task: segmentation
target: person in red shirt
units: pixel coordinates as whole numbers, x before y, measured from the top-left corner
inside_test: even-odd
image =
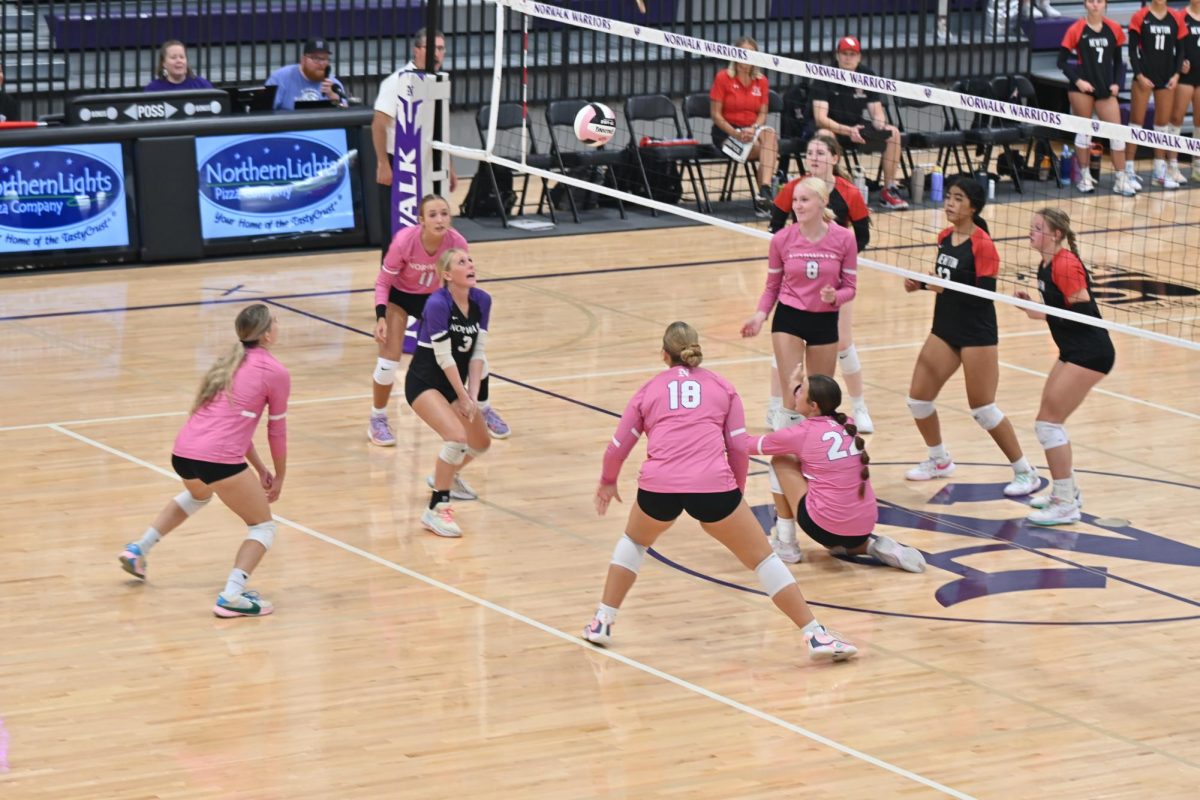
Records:
[[[731,61],[726,69],[715,76],[710,92],[713,144],[719,149],[729,137],[742,142],[754,142],[746,160],[758,162],[757,177],[760,188],[759,195],[755,200],[756,211],[767,217],[774,198],[770,182],[777,168],[778,146],[776,132],[765,124],[769,103],[768,81],[759,68],[747,63]],[[751,36],[741,36],[733,46],[747,50],[758,51],[757,43]]]

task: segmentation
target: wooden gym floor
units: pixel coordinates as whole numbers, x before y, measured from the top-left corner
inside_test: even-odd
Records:
[[[764,282],[765,244],[717,229],[686,229],[476,245],[472,252],[495,302],[491,341],[495,404],[515,431],[465,473],[482,500],[458,505],[464,539],[438,540],[417,524],[438,442],[405,406],[391,411],[400,446],[381,450],[366,443],[375,251],[5,277],[0,283],[0,486],[0,588],[0,793],[7,798],[403,798],[778,797],[782,792],[850,798],[1189,798],[1200,784],[1200,698],[1191,687],[1200,648],[1197,525],[1200,514],[1200,388],[1194,352],[1118,335],[1118,367],[1068,423],[1086,502],[1084,523],[1050,531],[1026,528],[1021,504],[1002,498],[1003,457],[971,420],[957,376],[939,399],[948,444],[960,467],[950,483],[906,484],[902,472],[925,453],[903,400],[934,298],[904,295],[897,278],[864,269],[855,330],[877,432],[868,442],[886,532],[925,551],[931,566],[922,576],[837,560],[810,546],[794,573],[821,618],[863,648],[856,662],[821,666],[805,661],[797,634],[757,590],[755,578],[688,520],[665,535],[621,613],[615,647],[603,652],[581,642],[635,486],[640,447],[621,476],[626,505],[599,519],[590,506],[603,448],[628,397],[656,370],[660,332],[674,318],[698,326],[709,366],[732,378],[746,399],[752,428],[763,423],[769,337],[738,338]],[[168,456],[199,375],[230,341],[236,309],[258,299],[274,304],[283,329],[277,355],[293,371],[289,476],[276,510],[281,535],[251,582],[278,606],[269,619],[217,620],[208,612],[244,532],[233,514],[215,502],[153,550],[147,584],[128,579],[115,558],[178,490]],[[1044,375],[1055,355],[1045,325],[1000,308],[1002,377],[998,400],[1035,463],[1044,463],[1031,429]],[[1022,214],[999,226],[1006,269],[1031,264]],[[902,229],[940,228],[935,211],[877,218],[877,247]],[[1086,229],[1115,227],[1120,199],[1096,197]],[[757,466],[748,493],[753,505],[767,503],[767,482]],[[899,263],[930,264],[931,245],[888,259]],[[1196,259],[1192,248],[1162,258]]]

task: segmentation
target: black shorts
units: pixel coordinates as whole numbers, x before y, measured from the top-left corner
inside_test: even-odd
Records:
[[[414,294],[400,291],[394,287],[389,288],[388,302],[400,307],[411,317],[418,319],[422,317],[424,308],[431,294]]]
[[[1115,350],[1085,350],[1065,351],[1059,350],[1059,360],[1066,363],[1073,364],[1107,375],[1113,368],[1115,364]]]
[[[800,501],[796,513],[796,520],[800,528],[811,538],[819,544],[828,549],[839,547],[844,548],[848,551],[858,548],[869,538],[869,534],[860,536],[847,536],[831,533],[824,529],[814,521],[808,513],[806,505],[807,495],[803,495]]]
[[[1173,66],[1164,74],[1157,74],[1147,71],[1143,73],[1154,85],[1154,90],[1165,90],[1170,79],[1174,74]],[[1161,121],[1156,121],[1158,125],[1165,124]],[[1181,79],[1185,76],[1181,75]]]
[[[947,330],[942,326],[935,324],[930,333],[940,339],[957,352],[964,347],[982,347],[998,345],[998,330],[975,329],[963,330]]]
[[[429,390],[438,391],[450,404],[457,400],[457,394],[444,374],[432,380],[427,380],[421,376],[414,373],[410,367],[405,378],[405,396],[410,408],[418,396]],[[489,392],[490,374],[482,379],[478,396],[478,401],[482,403],[488,400]]]
[[[1195,87],[1196,86],[1200,86],[1200,69],[1193,67],[1188,73],[1180,75],[1179,83]]]
[[[663,522],[670,522],[676,520],[684,510],[693,518],[702,523],[714,523],[723,520],[732,514],[742,501],[742,492],[737,489],[714,493],[660,493],[638,488],[637,504],[642,511],[654,519]]]
[[[796,309],[781,302],[776,305],[771,329],[772,333],[780,332],[801,338],[807,345],[814,346],[835,344],[839,341],[838,330],[838,311],[822,312],[812,312]]]
[[[180,478],[187,480],[199,480],[207,485],[236,475],[247,469],[248,465],[245,461],[235,464],[217,463],[187,458],[172,454],[171,462],[174,470]]]

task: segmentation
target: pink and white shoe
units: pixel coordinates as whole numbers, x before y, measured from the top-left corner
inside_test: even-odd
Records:
[[[947,458],[943,461],[939,461],[929,458],[907,471],[905,476],[908,481],[927,481],[936,478],[945,478],[954,474],[955,465],[951,458]]]
[[[588,641],[599,646],[606,647],[612,642],[612,623],[602,621],[599,617],[594,617],[590,624],[585,628],[582,634],[583,638]]]
[[[821,625],[818,631],[805,633],[804,638],[811,660],[845,661],[858,653],[858,648],[838,635],[829,631]]]
[[[439,536],[447,538],[461,538],[462,530],[455,521],[453,507],[448,503],[438,503],[435,508],[427,508],[423,513],[420,520],[423,526]]]

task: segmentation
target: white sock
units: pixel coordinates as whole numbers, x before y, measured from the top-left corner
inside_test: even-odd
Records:
[[[782,396],[770,396],[768,402],[768,410],[775,411],[781,408],[783,399]]]
[[[802,634],[812,633],[814,634],[825,631],[824,626],[819,623],[814,616],[813,620],[802,628]]]
[[[778,518],[776,524],[776,535],[779,540],[783,542],[795,544],[797,540],[796,537],[796,525],[794,519],[790,519]]]
[[[152,547],[156,545],[163,537],[152,525],[144,533],[137,543],[143,554],[148,554]]]
[[[615,607],[610,606],[600,603],[596,612],[596,617],[607,624],[614,624],[619,609]]]
[[[947,461],[949,458],[948,453],[943,443],[934,446],[928,447],[928,453],[930,458],[940,463]]]
[[[1057,498],[1073,502],[1075,501],[1076,493],[1075,483],[1073,477],[1053,480],[1051,496]]]
[[[1010,464],[1015,474],[1032,471],[1032,467],[1029,463],[1026,457],[1023,456]]]
[[[865,408],[865,400],[864,396],[849,396],[850,402],[852,408]]]
[[[235,567],[231,571],[224,590],[220,593],[225,599],[231,601],[235,600],[244,592],[246,583],[248,580],[249,574],[240,569]]]
[[[1131,175],[1136,174],[1135,166],[1133,162],[1127,162],[1125,168],[1126,172]]]
[[[382,417],[386,417],[387,413],[387,409],[386,406],[382,408],[372,408],[371,416],[374,418]]]

